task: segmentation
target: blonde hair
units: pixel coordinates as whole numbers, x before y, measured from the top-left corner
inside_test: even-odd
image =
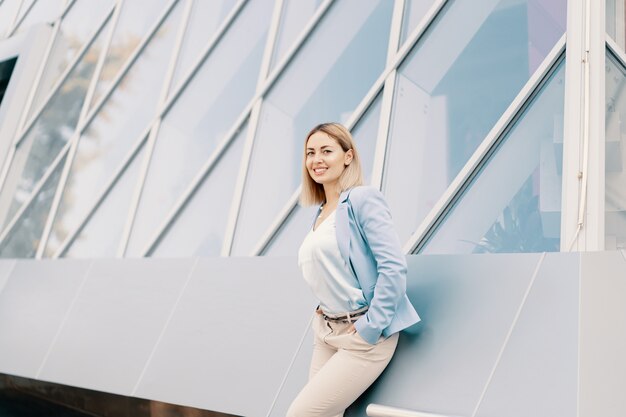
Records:
[[[306,166],[306,148],[309,138],[314,134],[318,132],[323,132],[336,141],[345,153],[352,148],[353,156],[352,161],[345,168],[338,180],[339,187],[341,192],[353,187],[358,186],[363,184],[362,170],[359,155],[356,149],[353,137],[349,131],[342,125],[338,123],[325,123],[315,126],[307,135],[304,144],[304,151],[302,177],[302,189],[300,197],[300,204],[303,206],[309,206],[325,202],[325,195],[323,185],[316,182],[311,178]]]

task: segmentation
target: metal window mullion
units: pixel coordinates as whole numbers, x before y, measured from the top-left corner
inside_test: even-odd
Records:
[[[230,255],[242,195],[247,179],[247,173],[250,162],[254,142],[259,124],[259,118],[262,106],[263,99],[259,98],[255,105],[251,108],[251,113],[248,123],[245,142],[236,183],[233,194],[233,201],[231,205],[226,225],[225,233],[221,251],[221,256],[226,256]],[[281,18],[285,4],[284,0],[276,0],[262,61],[259,71],[255,95],[261,97],[264,83],[268,76],[270,66],[278,35]]]
[[[611,37],[607,35],[606,40],[606,45],[609,50],[623,67],[626,72],[626,53]]]
[[[157,32],[161,25],[167,18],[175,6],[178,2],[178,0],[171,0],[152,27],[148,31],[146,35],[135,49],[131,55],[126,61],[114,79],[90,111],[84,121],[81,127],[84,128],[92,121],[124,77],[144,50],[147,45]],[[123,7],[120,4],[120,9]],[[122,2],[126,0],[121,0]]]
[[[240,117],[226,135],[209,158],[190,182],[188,186],[182,194],[151,238],[148,243],[141,252],[142,257],[148,256],[154,248],[161,236],[169,227],[175,218],[193,196],[195,192],[204,180],[210,173],[230,147],[236,138],[242,126],[249,117],[250,109],[247,109],[247,112],[243,112]]]
[[[298,203],[301,192],[301,184],[297,188],[280,211],[256,245],[250,254],[250,256],[258,256],[263,253],[278,233],[281,227],[295,209]]]
[[[566,55],[563,160],[561,234],[561,251],[578,251],[603,250],[605,243],[604,221],[605,215],[605,156],[605,59],[606,55],[605,14],[605,1],[597,2],[592,6],[589,0],[569,0],[567,14],[567,51]]]
[[[371,178],[371,185],[382,191],[385,162],[387,156],[387,152],[391,125],[391,117],[393,109],[393,102],[395,95],[397,76],[397,70],[393,70],[388,76],[385,82],[382,99],[375,152]]]
[[[515,123],[526,108],[539,91],[560,62],[565,48],[565,35],[563,35],[535,72],[530,78],[493,127],[449,186],[405,244],[404,249],[406,253],[412,253],[423,246],[428,238],[435,230],[453,204],[461,195],[498,145],[501,139]]]
[[[33,201],[49,178],[57,168],[65,156],[69,149],[69,141],[61,150],[55,159],[35,186],[28,198],[21,206],[10,221],[7,224],[0,235],[0,245],[2,245],[9,234],[13,229],[24,213]]]
[[[15,146],[18,146],[35,123],[47,105],[55,95],[68,78],[70,74],[80,62],[106,25],[115,8],[114,5],[103,19],[94,32],[90,39],[86,42],[73,60],[56,82],[47,95],[25,125],[23,129],[19,134],[15,142]]]
[[[276,44],[278,36],[281,17],[284,8],[285,0],[275,0],[273,15],[272,16],[269,31],[261,64],[259,72],[259,76],[257,82],[257,87],[256,92],[258,93],[268,75],[273,54]]]
[[[107,38],[97,62],[88,87],[74,132],[70,142],[70,147],[54,197],[39,243],[36,253],[35,258],[40,259],[43,257],[48,241],[61,201],[78,148],[82,132],[81,125],[87,114],[91,100],[95,92],[98,81],[103,68],[106,57],[120,14],[121,7],[117,7],[114,12],[112,24]]]
[[[55,21],[52,34],[49,40],[38,70],[33,83],[30,89],[26,103],[22,111],[22,114],[16,130],[17,133],[21,132],[25,125],[31,108],[45,70],[47,66],[53,46],[60,30],[61,20],[60,18]]]
[[[233,197],[227,222],[221,252],[221,256],[229,256],[232,250],[232,246],[236,229],[236,225],[240,211],[243,194],[245,190],[245,185],[247,181],[247,177],[251,162],[253,147],[259,121],[263,99],[259,98],[255,105],[253,106],[248,124],[247,136],[245,142],[236,183],[234,188]]]
[[[616,32],[615,37],[617,42],[622,50],[626,49],[626,5],[624,0],[620,0],[615,2],[615,26]]]
[[[60,19],[64,19],[67,14],[72,7],[73,7],[77,0],[66,0],[64,1],[64,5],[63,7],[60,15]]]
[[[20,0],[19,5],[16,9],[15,13],[8,27],[8,29],[6,33],[5,32],[5,37],[8,38],[12,36],[14,30],[20,19],[19,20],[19,15],[21,10],[24,5],[25,0]]]
[[[391,114],[396,80],[397,68],[394,68],[385,79],[378,128],[371,178],[371,185],[382,191],[382,184],[384,164],[389,134]],[[386,66],[388,66],[394,63],[394,59],[400,46],[402,29],[402,25],[406,11],[406,4],[405,0],[396,0],[390,36]]]
[[[33,0],[33,1],[28,7],[24,13],[19,19],[13,26],[13,27],[9,32],[8,38],[14,35],[16,30],[17,30],[24,21],[33,8],[37,2],[37,0]],[[22,6],[24,6],[24,4],[22,1]],[[20,9],[21,11],[21,6]]]
[[[160,128],[162,118],[157,114],[152,128],[148,137],[146,155],[145,155],[138,179],[136,189],[131,201],[127,219],[123,230],[118,249],[118,257],[124,257],[128,244],[136,216],[150,166]],[[194,4],[194,0],[187,0],[183,14],[180,19],[179,25],[180,25],[178,34],[166,74],[164,78],[162,89],[157,104],[157,109],[161,107],[167,99],[170,90],[182,46],[187,31],[192,9]]]
[[[303,46],[305,42],[316,28],[318,24],[328,11],[334,0],[325,0],[318,8],[307,24],[291,46],[284,55],[283,59],[278,62],[263,84],[260,88],[257,95],[253,100],[254,101],[263,96],[267,93],[297,53]]]
[[[217,30],[214,36],[209,41],[202,52],[199,57],[186,74],[182,76],[182,80],[158,112],[158,117],[164,117],[171,107],[177,100],[199,70],[207,58],[217,46],[228,30],[236,20],[245,5],[247,4],[248,0],[239,0],[239,1],[225,18],[223,23]]]
[[[262,96],[267,90],[264,86],[269,74],[270,66],[274,50],[276,46],[282,14],[286,3],[282,0],[276,0],[269,33],[257,82],[256,94],[259,98],[251,111],[251,115],[248,122],[247,135],[245,142],[236,183],[234,188],[233,197],[227,221],[224,238],[221,251],[221,256],[229,256],[232,250],[232,246],[236,230],[236,226],[247,181],[247,176],[251,162],[253,148],[259,125],[259,121],[263,100]],[[313,28],[312,25],[308,31],[303,32],[308,35]],[[304,41],[303,37],[300,43]]]
[[[145,143],[152,127],[152,122],[144,129],[135,142],[113,175],[103,188],[99,196],[95,201],[92,206],[77,226],[67,237],[52,257],[57,258],[63,255],[78,235],[82,230],[104,200],[123,175],[125,171],[140,151]]]
[[[36,111],[25,126],[23,130],[18,133],[8,156],[5,160],[5,163],[0,174],[0,191],[3,189],[17,148],[26,137],[30,130],[41,115],[46,106],[55,94],[56,94],[71,72],[78,64],[86,52],[92,44],[103,28],[108,20],[113,9],[113,7],[94,33],[92,37],[83,47],[74,60],[68,67],[40,105]]]

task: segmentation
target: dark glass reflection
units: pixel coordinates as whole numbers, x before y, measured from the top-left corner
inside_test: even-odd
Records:
[[[0,63],[0,105],[1,105],[11,77],[17,61],[17,57],[1,62]]]

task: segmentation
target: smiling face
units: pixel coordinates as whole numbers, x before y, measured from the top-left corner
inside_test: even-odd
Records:
[[[353,153],[352,149],[344,151],[337,141],[324,132],[318,131],[311,135],[308,140],[306,146],[306,158],[305,162],[308,173],[315,182],[319,184],[323,184],[326,190],[330,186],[335,187],[341,175],[345,169],[351,162],[353,157]]]

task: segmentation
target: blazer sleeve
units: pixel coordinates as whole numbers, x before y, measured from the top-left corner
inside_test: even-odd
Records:
[[[372,187],[362,187],[363,191],[356,189],[351,193],[350,197],[355,219],[376,262],[378,273],[373,295],[367,313],[355,322],[355,327],[360,336],[369,343],[373,344],[377,341],[384,329],[389,326],[395,315],[397,306],[406,293],[406,281],[407,269],[406,260],[393,224],[389,208],[381,192]]]

